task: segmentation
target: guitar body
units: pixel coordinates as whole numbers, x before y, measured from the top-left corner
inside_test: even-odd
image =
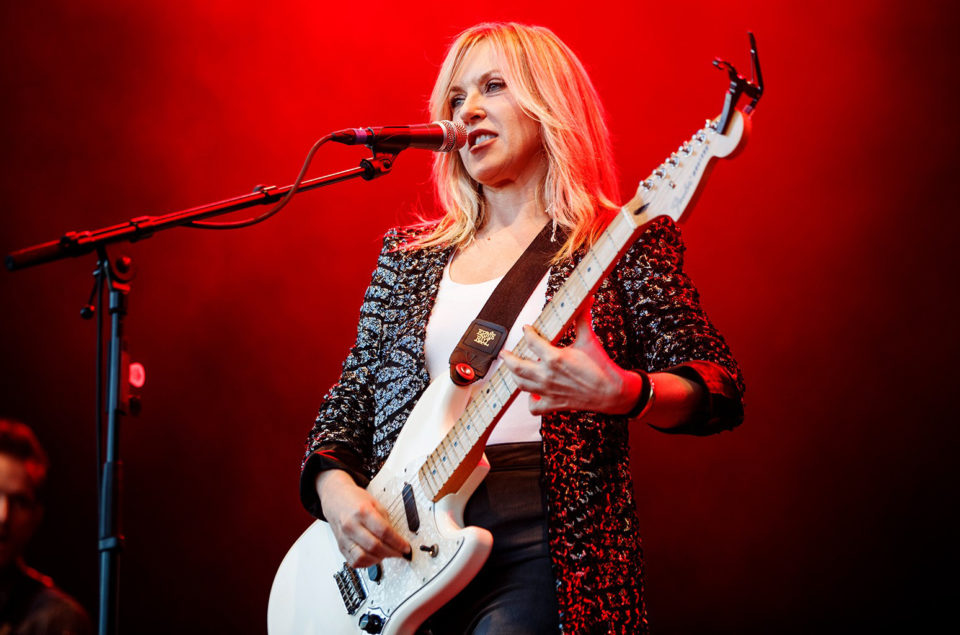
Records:
[[[360,618],[382,622],[381,633],[391,635],[412,634],[429,616],[458,593],[479,571],[490,552],[493,539],[488,531],[475,527],[462,528],[465,504],[487,473],[490,465],[483,458],[458,490],[433,503],[425,493],[417,471],[425,458],[424,449],[438,446],[465,408],[473,390],[454,385],[446,376],[433,381],[415,406],[386,462],[366,489],[389,511],[395,528],[413,546],[412,559],[388,558],[381,563],[380,579],[374,582],[362,568],[351,576],[328,523],[316,520],[296,541],[281,564],[272,587],[268,608],[268,630],[271,635],[323,633],[329,635],[362,633]],[[404,486],[409,484],[420,524],[413,532],[404,506]],[[354,597],[353,592],[366,596],[350,611],[337,582],[338,575],[348,586],[346,597]],[[436,554],[422,550],[436,547]]]

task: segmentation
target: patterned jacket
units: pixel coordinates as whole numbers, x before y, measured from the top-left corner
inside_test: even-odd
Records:
[[[628,454],[628,420],[624,417],[577,411],[542,416],[543,458],[542,475],[548,503],[548,534],[563,633],[637,633],[646,631],[640,538]],[[452,252],[450,248],[403,250],[416,231],[395,229],[388,232],[360,312],[357,340],[343,364],[341,379],[328,392],[307,442],[300,484],[301,501],[314,516],[323,518],[314,483],[317,472],[333,466],[349,470],[361,485],[369,481],[383,463],[415,403],[429,383],[424,357],[425,333],[444,267]],[[698,293],[682,269],[683,245],[679,230],[672,221],[663,216],[652,223],[619,262],[594,296],[593,328],[612,360],[624,368],[674,372],[702,384],[708,394],[697,416],[676,431],[703,435],[734,427],[742,421],[742,375],[725,342],[700,307]],[[559,289],[579,259],[552,267],[548,283],[548,300]],[[564,333],[560,346],[572,342],[573,328]]]

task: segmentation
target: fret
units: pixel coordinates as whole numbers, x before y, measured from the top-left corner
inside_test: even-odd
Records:
[[[599,245],[598,248],[587,253],[581,263],[583,270],[581,274],[585,280],[589,280],[591,287],[599,280],[606,266],[613,261],[614,254],[606,253],[610,250]]]
[[[433,483],[439,484],[443,478],[438,468],[437,468],[434,455],[431,453],[427,458],[424,464],[427,469]]]
[[[492,396],[487,399],[487,407],[491,413],[490,419],[492,419],[494,415],[502,410],[503,403],[496,391],[492,391]]]
[[[499,368],[498,372],[494,374],[483,388],[482,397],[482,402],[489,411],[490,397],[496,395],[493,382],[499,373]],[[478,431],[481,433],[486,430],[487,418],[485,417],[478,421],[478,428],[483,428]]]
[[[446,468],[450,470],[452,449],[449,444],[449,440],[446,435],[440,442],[438,447],[440,463]]]
[[[552,339],[552,336],[559,332],[566,320],[566,318],[561,312],[563,304],[550,303],[549,308],[549,313],[547,317],[549,321],[547,330],[543,333],[548,339]]]
[[[431,488],[435,491],[439,491],[442,478],[439,471],[435,465],[435,461],[430,460],[427,466],[428,468],[428,476]]]
[[[489,408],[485,405],[484,397],[477,395],[472,403],[476,404],[469,419],[469,424],[474,434],[476,434],[477,440],[482,436],[486,429],[489,417]]]
[[[620,251],[623,241],[611,231],[606,231],[600,238],[596,249],[587,257],[592,257],[592,261],[596,267],[600,269],[597,279],[600,279],[602,273],[606,270],[608,266],[614,262]]]
[[[556,331],[559,331],[559,326],[554,329],[551,316],[545,310],[533,323],[534,328],[546,338],[552,340]],[[518,351],[519,347],[513,352],[524,358],[526,351],[524,350],[522,354]],[[552,303],[547,305],[548,306],[552,306]],[[551,309],[551,314],[553,313],[553,309]]]
[[[631,224],[630,225],[622,215],[616,215],[608,230],[610,237],[611,244],[616,245],[618,250],[621,242],[628,240],[632,235],[634,228]]]
[[[481,434],[478,429],[475,409],[471,408],[470,407],[458,421],[457,425],[463,429],[464,433],[470,440],[471,444],[479,440]]]
[[[502,401],[507,401],[518,388],[518,387],[512,376],[506,373],[502,373],[497,379],[497,385],[494,390],[499,393]]]
[[[547,316],[540,324],[535,324],[538,330],[545,339],[553,340],[560,331],[564,322],[563,318],[557,314],[555,307],[551,312],[551,315]]]
[[[441,477],[443,483],[452,475],[452,471],[448,471],[449,465],[448,467],[447,462],[442,459],[443,454],[442,445],[442,441],[441,444],[434,452],[432,456],[433,458],[434,469],[436,469],[439,477]]]
[[[586,254],[583,262],[573,272],[577,277],[584,289],[580,296],[585,299],[596,278],[596,270],[603,270],[597,258],[595,252],[591,251]],[[587,264],[588,259],[593,264]],[[585,274],[590,274],[589,277]]]
[[[432,466],[432,461],[428,458],[420,470],[421,481],[426,483],[429,488],[435,492],[439,491],[437,474]]]
[[[576,294],[581,297],[586,297],[589,292],[591,286],[584,274],[584,272],[581,267],[577,267],[574,271],[570,279],[570,284],[574,284],[579,285],[580,289]]]
[[[465,457],[465,453],[463,453],[462,446],[459,441],[459,440],[450,435],[446,435],[445,440],[447,444],[448,454],[448,460],[453,466],[457,466]]]
[[[508,403],[511,399],[519,390],[517,385],[510,374],[505,373],[505,374],[498,378],[496,391],[504,404]]]
[[[457,436],[461,445],[465,448],[464,453],[468,454],[470,449],[473,447],[477,439],[472,436],[466,428],[462,421],[458,420],[453,427],[453,431]],[[474,430],[474,425],[469,427]]]
[[[449,441],[452,452],[455,454],[455,465],[460,463],[466,458],[466,453],[464,450],[463,441],[457,430],[457,426],[455,424],[446,436]]]
[[[424,489],[428,494],[427,498],[432,499],[439,490],[439,489],[429,470],[421,469],[420,474],[420,481],[423,485]]]
[[[628,232],[624,233],[621,229],[623,224],[619,216],[615,219],[614,223],[620,226],[612,227],[605,233],[604,248],[607,252],[605,259],[608,264],[613,262],[623,246],[627,243],[633,232]]]
[[[475,396],[471,403],[476,405],[478,411],[479,423],[483,425],[487,416],[489,416],[490,406],[490,394],[485,390]]]
[[[482,434],[483,422],[486,415],[484,412],[484,402],[482,397],[480,398],[476,398],[470,402],[470,419],[474,427],[482,428],[478,431]]]
[[[436,452],[434,452],[430,458],[430,463],[431,473],[436,484],[438,491],[448,476],[445,475],[437,457]]]

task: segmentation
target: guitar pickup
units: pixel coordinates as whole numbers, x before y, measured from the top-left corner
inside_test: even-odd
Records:
[[[416,504],[415,496],[410,483],[405,483],[402,490],[402,495],[407,523],[409,529],[412,533],[416,533],[420,526],[420,521]]]

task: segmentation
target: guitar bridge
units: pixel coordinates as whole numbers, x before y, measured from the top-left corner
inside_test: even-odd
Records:
[[[358,609],[366,598],[366,594],[359,577],[355,570],[351,568],[345,563],[342,569],[334,574],[334,578],[345,606],[350,615],[355,614]]]

